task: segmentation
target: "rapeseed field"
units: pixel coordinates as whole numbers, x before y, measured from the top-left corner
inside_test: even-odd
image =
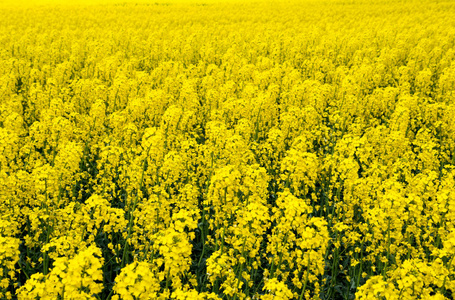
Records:
[[[0,299],[90,299],[123,300],[170,299],[278,299],[453,299],[455,292],[455,61],[455,2],[440,0],[167,0],[77,0],[0,0]]]

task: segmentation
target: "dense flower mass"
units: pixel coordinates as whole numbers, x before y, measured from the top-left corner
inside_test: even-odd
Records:
[[[218,0],[122,1],[0,0],[0,299],[90,299],[123,300],[172,299],[348,299],[453,299],[455,292],[455,34],[455,2],[440,0]]]

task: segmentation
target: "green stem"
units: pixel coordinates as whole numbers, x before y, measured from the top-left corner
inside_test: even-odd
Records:
[[[310,268],[310,251],[308,251],[308,260],[307,269],[304,285],[301,292],[299,299],[300,300],[304,299],[303,298],[304,292],[305,292],[308,281]]]

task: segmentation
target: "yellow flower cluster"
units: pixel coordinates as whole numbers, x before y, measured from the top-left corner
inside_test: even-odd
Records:
[[[20,240],[16,238],[6,237],[0,235],[0,263],[2,267],[0,275],[0,297],[8,299],[12,299],[11,291],[8,291],[8,287],[14,283],[17,279],[16,272],[16,265],[19,260],[19,255],[20,253],[19,248]]]
[[[25,283],[22,287],[17,290],[19,299],[56,299],[59,297],[63,299],[95,299],[94,295],[99,294],[102,289],[103,274],[101,269],[103,265],[103,260],[100,249],[94,246],[90,246],[76,254],[73,258],[63,257],[59,257],[54,260],[54,266],[50,273],[46,275],[42,273],[34,273]]]
[[[94,0],[1,0],[0,9],[0,299],[97,299],[101,300],[194,299],[252,300],[257,299],[452,299],[455,290],[455,2],[434,0],[260,0],[252,2],[235,0]]]

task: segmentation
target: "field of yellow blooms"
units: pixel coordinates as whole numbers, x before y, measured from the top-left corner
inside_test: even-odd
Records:
[[[455,298],[455,48],[455,2],[447,0],[156,0],[72,0],[0,0],[0,299],[96,299],[100,300],[207,299],[243,300],[327,299],[451,299]]]

